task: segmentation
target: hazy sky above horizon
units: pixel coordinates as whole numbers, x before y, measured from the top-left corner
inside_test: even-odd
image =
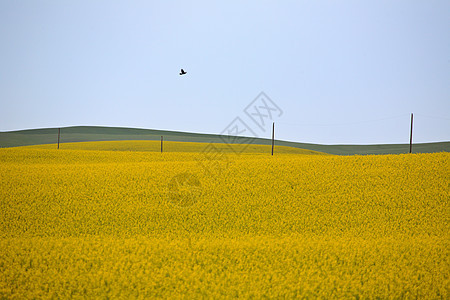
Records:
[[[329,144],[409,143],[410,114],[414,112],[414,142],[450,141],[450,1],[274,1],[0,1],[0,131],[34,128],[86,125],[133,127],[218,134],[239,124],[254,136],[271,137],[272,120],[276,125],[275,138],[292,141]],[[256,97],[263,91],[274,102],[266,101],[271,108],[275,103],[279,111],[266,109]],[[261,115],[245,114],[256,105]],[[188,74],[179,77],[180,68],[184,68]],[[265,122],[260,128],[256,123],[264,118]]]

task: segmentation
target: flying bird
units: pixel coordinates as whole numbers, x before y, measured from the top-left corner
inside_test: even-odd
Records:
[[[179,75],[183,75],[187,73],[187,72],[182,69],[181,68],[181,73],[180,71]]]

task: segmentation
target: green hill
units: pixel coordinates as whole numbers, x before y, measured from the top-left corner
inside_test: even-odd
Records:
[[[162,135],[165,141],[186,142],[219,143],[223,143],[229,141],[227,136],[171,131],[132,128],[110,127],[77,126],[61,128],[61,143],[96,141],[142,140],[160,140]],[[397,154],[409,152],[409,144],[360,145],[325,145],[282,141],[276,140],[276,145],[293,147],[339,155],[372,154]],[[30,145],[51,144],[56,144],[57,140],[58,128],[46,128],[44,129],[36,129],[4,132],[0,132],[0,147],[13,147]],[[450,142],[440,142],[436,143],[413,144],[413,152],[417,153],[450,152]],[[233,143],[249,144],[270,145],[271,139],[255,138],[233,137]]]

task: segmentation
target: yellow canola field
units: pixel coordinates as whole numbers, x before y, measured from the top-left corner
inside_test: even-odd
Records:
[[[344,157],[323,155],[279,154],[272,156],[247,150],[242,154],[203,152],[144,152],[23,148],[0,149],[0,297],[17,299],[32,298],[226,298],[290,298],[294,297],[323,298],[417,298],[448,299],[450,295],[450,211],[449,207],[450,183],[449,153]]]
[[[209,149],[216,152],[227,153],[250,153],[254,154],[259,153],[271,153],[271,145],[245,144],[207,143],[181,142],[169,141],[163,140],[163,152],[193,152],[200,153]],[[70,150],[92,150],[115,151],[128,151],[151,152],[161,152],[161,141],[143,140],[135,140],[131,141],[128,140],[124,141],[109,141],[61,143],[59,149]],[[284,146],[276,146],[275,153],[306,154],[310,155],[319,154],[324,155],[325,153],[310,150]],[[43,145],[37,145],[20,147],[24,149],[57,149],[57,144],[47,144]]]

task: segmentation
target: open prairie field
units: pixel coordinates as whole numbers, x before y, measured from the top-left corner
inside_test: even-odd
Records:
[[[226,154],[234,153],[241,154],[271,153],[271,145],[249,144],[200,143],[192,142],[163,141],[163,152],[193,152],[199,154],[206,152],[216,152]],[[161,152],[161,141],[153,141],[149,140],[145,141],[136,140],[132,141],[127,140],[125,141],[109,141],[87,142],[78,142],[61,144],[61,149],[70,150],[85,150],[108,151],[123,151],[146,152]],[[303,149],[285,146],[276,146],[276,152],[286,154],[307,154],[311,155],[318,154],[325,155],[326,153]],[[55,144],[46,144],[42,145],[37,145],[20,147],[23,149],[56,149]]]
[[[310,155],[316,152],[276,148],[275,156],[270,156],[270,146],[228,148],[224,145],[167,144],[167,152],[159,153],[159,142],[110,142],[65,145],[56,151],[55,145],[0,149],[0,298],[24,299],[35,298],[232,298],[236,297],[255,298],[417,298],[450,299],[450,153],[359,156]]]

